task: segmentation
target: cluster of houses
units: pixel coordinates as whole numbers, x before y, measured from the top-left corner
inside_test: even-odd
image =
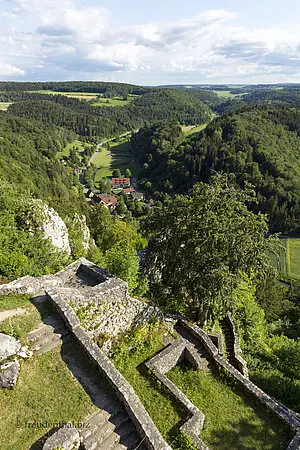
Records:
[[[131,199],[134,200],[136,199],[140,201],[144,200],[144,196],[142,193],[136,192],[134,185],[131,184],[131,178],[112,178],[111,181],[113,190],[116,190],[123,195],[130,196]],[[109,208],[111,212],[115,209],[118,203],[117,196],[100,193],[100,191],[88,189],[85,194],[88,201],[97,204],[101,203],[105,205]]]

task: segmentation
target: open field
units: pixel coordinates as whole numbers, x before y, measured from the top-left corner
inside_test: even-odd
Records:
[[[194,126],[195,125],[189,126],[181,126],[182,132],[187,136],[189,136],[198,133],[204,129],[205,129],[208,124],[209,123],[206,123],[202,124]]]
[[[210,372],[197,371],[183,365],[179,365],[170,372],[168,376],[174,384],[182,390],[187,396],[205,415],[204,428],[201,434],[202,441],[213,450],[262,450],[285,450],[292,437],[290,429],[277,418],[273,416],[249,398],[245,397],[242,392],[237,391],[235,387],[230,385],[226,379],[222,379],[217,375]]]
[[[92,100],[97,98],[97,96],[102,95],[101,93],[97,93],[79,92],[62,92],[47,90],[37,90],[35,91],[28,91],[30,92],[44,94],[57,95],[61,95],[66,96],[72,98],[83,99],[88,100]]]
[[[38,356],[36,354],[31,358],[22,361],[20,373],[16,386],[13,390],[5,389],[0,389],[0,403],[1,419],[0,424],[1,450],[22,450],[32,448],[42,448],[34,443],[58,422],[79,421],[95,409],[94,405],[79,382],[72,375],[59,348]],[[44,305],[44,312],[38,312],[28,298],[24,296],[9,296],[0,301],[1,309],[11,309],[17,306],[28,309],[26,315],[11,318],[1,323],[1,330],[20,339],[24,343],[27,333],[37,327],[41,320],[41,316],[51,313],[50,305]],[[74,342],[70,341],[64,344],[64,354],[72,355],[79,360],[82,356],[74,346]]]
[[[42,94],[57,95],[62,95],[68,97],[82,100],[93,101],[91,104],[93,106],[106,106],[110,107],[119,106],[124,106],[128,104],[134,100],[138,96],[133,94],[129,94],[126,101],[119,97],[109,98],[105,98],[102,93],[75,92],[62,92],[47,90],[38,90],[34,91],[28,91]]]
[[[111,107],[120,106],[124,106],[130,103],[133,100],[124,100],[120,98],[100,98],[102,99],[98,99],[96,102],[92,103],[92,106],[104,106]]]
[[[127,100],[125,100],[120,97],[111,98],[107,98],[103,97],[97,100],[96,102],[92,103],[92,106],[105,106],[110,107],[121,106],[125,106],[132,102],[136,97],[139,97],[136,95],[130,94],[127,96]]]
[[[221,98],[233,98],[243,95],[241,94],[233,94],[229,91],[225,90],[213,90],[213,92],[214,92]]]
[[[10,102],[0,102],[0,111],[6,111],[8,108],[12,103]]]
[[[101,151],[97,154],[92,163],[98,168],[98,170],[95,176],[95,181],[96,185],[101,178],[106,177],[112,176],[112,172],[114,168],[119,168],[123,176],[127,168],[130,169],[133,176],[138,176],[140,169],[139,165],[135,162],[131,153],[131,148],[130,143],[127,139],[122,142],[110,142],[110,150],[105,145],[105,144],[101,147]]]
[[[83,152],[85,147],[90,146],[93,144],[84,143],[78,140],[75,141],[67,144],[67,145],[62,151],[57,153],[57,157],[60,159],[60,158],[67,157],[69,156],[72,149],[76,149],[79,153]]]
[[[276,258],[273,254],[271,257],[273,263],[280,273],[284,278],[293,279],[300,279],[300,239],[288,238],[281,238],[280,241],[282,247],[277,261]]]

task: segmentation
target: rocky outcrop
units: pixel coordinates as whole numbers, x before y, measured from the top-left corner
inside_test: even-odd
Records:
[[[80,437],[78,432],[71,423],[67,423],[65,427],[61,428],[55,433],[47,439],[43,447],[43,450],[55,450],[59,449],[68,450],[78,450],[80,445]]]
[[[40,200],[35,200],[35,210],[34,217],[38,224],[38,228],[44,235],[45,239],[49,239],[54,247],[68,254],[71,254],[71,251],[69,242],[68,229],[65,223],[62,219],[53,208],[51,208]]]
[[[88,228],[86,221],[86,216],[84,215],[80,216],[76,214],[73,221],[75,226],[76,227],[81,230],[82,236],[82,244],[85,250],[88,250],[90,247],[91,238],[89,226]]]
[[[0,333],[0,361],[2,361],[14,355],[20,350],[21,346],[21,345],[17,340],[10,336],[2,333]]]
[[[6,388],[10,389],[14,387],[16,384],[20,371],[20,365],[18,361],[14,360],[15,361],[11,361],[1,364],[0,367],[0,388]]]

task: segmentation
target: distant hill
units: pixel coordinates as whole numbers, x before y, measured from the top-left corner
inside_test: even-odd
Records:
[[[133,145],[144,169],[143,176],[151,182],[153,190],[161,190],[168,193],[185,192],[197,181],[206,181],[214,171],[235,173],[238,183],[242,185],[246,182],[252,183],[255,187],[258,197],[258,205],[251,205],[254,210],[269,214],[271,231],[300,235],[300,111],[284,108],[249,107],[241,111],[215,119],[198,136],[183,140],[178,137],[179,130],[176,124],[165,126],[156,126],[142,130],[133,139]]]

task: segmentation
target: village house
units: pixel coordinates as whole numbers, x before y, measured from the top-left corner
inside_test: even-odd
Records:
[[[130,187],[130,178],[112,178],[111,183],[112,181],[112,187],[113,189],[120,188],[125,188]]]
[[[127,195],[131,194],[135,192],[135,190],[133,186],[131,186],[131,187],[123,189],[122,192],[123,195]]]
[[[117,198],[114,196],[109,196],[106,194],[96,194],[93,198],[94,203],[101,204],[99,203],[103,204],[109,208],[111,212],[115,209],[116,205],[117,207],[118,202]]]
[[[137,192],[133,191],[131,194],[132,201],[133,200],[138,199],[136,200],[140,201],[144,200],[144,194],[142,193]]]

